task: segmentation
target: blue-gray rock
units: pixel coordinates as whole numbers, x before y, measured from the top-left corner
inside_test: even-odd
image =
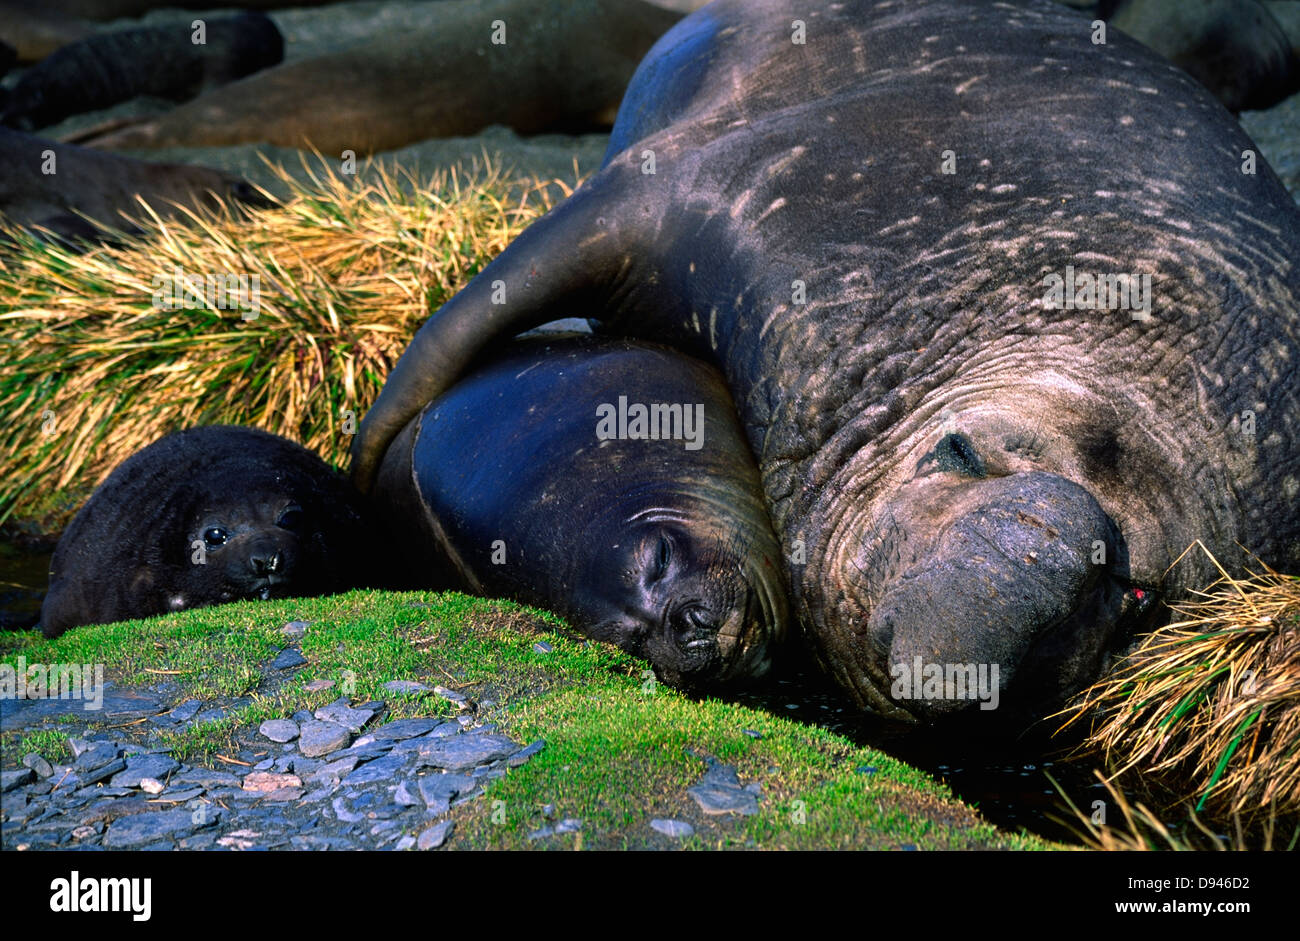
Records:
[[[534,756],[542,751],[545,746],[545,741],[540,739],[535,741],[523,749],[510,756],[507,760],[508,767],[518,767],[523,765]]]
[[[433,688],[433,692],[442,698],[459,706],[463,707],[467,705],[468,700],[465,695],[457,691],[439,685]]]
[[[430,687],[416,681],[402,680],[395,680],[383,684],[383,688],[390,692],[401,695],[420,693],[429,691]]]
[[[553,827],[545,826],[537,830],[530,832],[526,840],[533,841],[553,836],[555,832]]]
[[[751,815],[758,811],[757,788],[741,788],[735,768],[729,765],[711,764],[704,777],[687,791],[705,813],[712,815],[731,813]]]
[[[77,777],[81,787],[87,787],[110,778],[127,767],[124,759],[118,758],[90,771],[82,771],[78,773]]]
[[[184,803],[197,797],[203,793],[205,788],[197,786],[179,788],[169,787],[154,799],[158,801],[176,804]]]
[[[401,838],[394,847],[394,851],[406,851],[417,845],[417,839],[408,835]]]
[[[306,658],[295,648],[290,647],[282,650],[276,658],[271,663],[270,668],[274,670],[281,670],[290,669],[301,666],[307,662]]]
[[[170,786],[177,787],[195,785],[206,788],[223,787],[240,787],[242,782],[240,778],[233,774],[225,771],[201,768],[188,768],[176,772],[169,780]]]
[[[547,654],[553,652],[554,648],[549,642],[540,641],[533,644],[533,650],[538,653]]]
[[[78,774],[93,771],[119,759],[121,750],[116,744],[108,742],[97,742],[92,744],[78,755],[73,766]]]
[[[684,839],[693,835],[695,831],[693,826],[687,822],[673,819],[652,819],[650,825],[655,831],[671,838],[678,839]]]
[[[578,818],[565,818],[553,826],[556,834],[561,834],[580,831],[584,822]]]
[[[332,805],[334,811],[339,820],[348,823],[354,823],[359,822],[365,819],[365,814],[351,811],[347,806],[343,797],[339,796],[333,800]]]
[[[135,756],[126,759],[125,769],[112,777],[110,786],[132,788],[139,787],[142,778],[152,778],[163,781],[180,767],[179,763],[168,755],[155,753]]]
[[[346,698],[341,698],[335,702],[316,710],[314,714],[317,720],[332,722],[345,727],[354,732],[360,732],[375,714],[373,710],[361,708],[352,708],[348,703]]]
[[[202,705],[202,701],[195,699],[191,699],[173,708],[169,714],[172,718],[182,722],[191,720],[199,711]]]
[[[288,719],[265,720],[259,727],[259,733],[273,742],[282,743],[290,742],[299,737],[299,729],[297,723]]]
[[[6,793],[18,787],[28,784],[35,780],[35,773],[30,767],[14,770],[0,772],[0,793]]]
[[[418,838],[417,845],[420,850],[431,850],[442,846],[454,829],[454,822],[449,820],[440,822],[422,832]]]
[[[748,729],[742,729],[742,734],[744,734],[755,739],[759,739],[763,738],[762,733],[756,730]]]
[[[36,753],[28,753],[22,760],[22,764],[33,771],[39,778],[49,778],[53,773],[53,768],[49,762],[40,755]]]
[[[869,776],[874,775],[879,771],[875,766],[865,765],[860,765],[854,770],[858,773],[864,774]]]
[[[173,841],[188,836],[195,830],[215,825],[222,818],[224,811],[218,807],[207,807],[203,812],[178,809],[141,813],[119,818],[112,823],[103,838],[103,845],[107,848],[139,848],[160,841]]]
[[[429,718],[409,718],[396,720],[388,723],[373,730],[368,735],[373,741],[389,741],[396,742],[410,739],[432,733],[441,727],[450,724],[441,719]],[[457,727],[453,732],[458,731]]]
[[[450,800],[461,794],[467,793],[476,787],[476,782],[470,777],[459,774],[449,773],[445,774],[431,774],[419,779],[418,785],[421,794],[427,804],[432,797]]]
[[[341,782],[345,786],[353,786],[381,781],[388,781],[395,777],[408,764],[409,756],[386,756],[364,764],[347,775]]]
[[[348,727],[332,721],[312,720],[301,724],[300,729],[299,747],[302,754],[307,757],[319,757],[330,753],[346,746],[352,738],[352,732]]]
[[[402,806],[416,806],[423,803],[422,798],[414,794],[412,794],[408,786],[408,782],[402,780],[397,787],[394,793],[394,799],[396,803]]]
[[[519,746],[504,736],[488,734],[468,734],[434,740],[422,745],[417,752],[422,764],[452,771],[463,771],[507,757],[519,750]]]
[[[267,758],[253,765],[252,770],[257,772],[266,771],[270,771],[273,767],[275,763],[275,759],[271,758]]]
[[[285,624],[281,629],[281,633],[285,636],[291,638],[299,638],[305,634],[311,622],[299,620],[295,620]]]

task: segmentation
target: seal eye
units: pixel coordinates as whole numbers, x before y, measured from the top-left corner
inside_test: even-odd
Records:
[[[661,536],[659,542],[654,562],[654,569],[650,581],[659,581],[666,575],[672,555],[672,546],[667,536]]]
[[[983,463],[970,440],[964,435],[957,433],[949,433],[936,446],[932,455],[941,470],[956,472],[968,477],[982,478],[986,476],[986,471]]]
[[[276,523],[277,527],[296,532],[302,528],[305,517],[304,511],[298,506],[294,505],[287,508],[281,513]]]
[[[229,533],[225,530],[219,527],[211,527],[203,532],[203,539],[207,547],[211,549],[216,548],[224,544],[229,538]]]

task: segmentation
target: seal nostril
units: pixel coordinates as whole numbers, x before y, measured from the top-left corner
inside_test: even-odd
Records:
[[[271,551],[254,554],[250,558],[250,563],[257,575],[268,575],[278,571],[283,561],[280,551]]]

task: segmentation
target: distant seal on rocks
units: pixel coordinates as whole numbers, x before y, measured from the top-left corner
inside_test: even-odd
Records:
[[[429,138],[468,135],[497,123],[527,135],[547,131],[570,132],[610,125],[633,70],[651,46],[682,15],[636,0],[449,0],[430,4],[428,28],[399,35],[383,35],[332,54],[285,63],[206,94],[150,121],[82,140],[107,149],[234,145],[253,141],[302,148],[313,146],[334,157],[349,149],[361,155],[391,149]]]
[[[481,352],[511,334],[581,307],[614,331],[656,339],[720,364],[760,468],[767,503],[788,560],[794,613],[826,669],[860,706],[906,721],[939,719],[977,706],[956,681],[956,670],[997,665],[1001,707],[1043,708],[1093,680],[1153,595],[1202,587],[1217,574],[1185,549],[1199,539],[1232,571],[1243,568],[1242,545],[1282,571],[1300,568],[1300,387],[1300,211],[1236,122],[1196,81],[1121,34],[1093,46],[1088,20],[1052,2],[948,0],[873,5],[720,0],[679,23],[648,55],[627,91],[603,170],[531,227],[420,328],[353,440],[353,480],[368,490],[389,440]],[[937,690],[901,690],[898,681],[917,661],[946,673]]]
[[[203,43],[194,43],[195,34],[189,21],[102,33],[63,47],[24,73],[11,89],[0,89],[0,124],[29,131],[52,125],[70,116],[100,109],[144,94],[183,102],[205,89],[214,88],[280,62],[283,57],[283,38],[270,18],[259,12],[205,20]]]
[[[104,480],[62,535],[51,561],[50,587],[41,611],[41,631],[50,638],[76,626],[137,618],[242,599],[261,599],[317,595],[371,584],[377,557],[374,537],[360,499],[344,479],[310,451],[286,439],[257,429],[229,426],[202,426],[167,435],[127,459]]]
[[[788,614],[783,561],[762,500],[758,471],[741,432],[729,394],[717,370],[666,347],[588,336],[538,336],[518,340],[423,410],[389,447],[374,494],[393,554],[407,558],[411,587],[462,588],[484,595],[510,598],[557,612],[582,632],[649,660],[665,683],[697,689],[764,676],[773,651],[785,637]]]
[[[269,202],[251,184],[228,173],[198,166],[150,162],[61,143],[0,127],[0,161],[6,169],[0,176],[0,217],[11,224],[28,230],[39,226],[50,230],[59,239],[97,241],[108,236],[97,224],[131,232],[132,228],[121,214],[137,218],[144,213],[136,197],[142,198],[163,219],[180,214],[175,204],[186,207],[213,206],[215,198],[234,205],[265,206]]]

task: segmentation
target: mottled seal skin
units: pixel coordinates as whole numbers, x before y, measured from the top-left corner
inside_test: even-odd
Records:
[[[388,439],[495,339],[581,306],[614,330],[662,341],[720,364],[759,464],[773,524],[788,554],[794,614],[833,677],[863,707],[905,720],[942,718],[974,703],[894,697],[894,670],[911,663],[998,664],[1002,707],[1040,708],[1092,680],[1155,588],[1175,596],[1216,576],[1199,551],[1170,566],[1197,539],[1233,571],[1243,565],[1242,545],[1283,571],[1300,566],[1300,387],[1293,374],[1300,357],[1300,211],[1262,160],[1246,175],[1242,152],[1257,150],[1229,113],[1193,79],[1121,34],[1093,46],[1087,20],[1051,2],[817,4],[722,1],[691,15],[655,45],[627,91],[603,171],[522,235],[420,328],[353,441],[353,479],[366,490]],[[1068,270],[1151,275],[1150,313],[1140,320],[1124,309],[1053,309],[1046,280]],[[806,24],[807,44],[791,43],[793,19]]]
[[[758,472],[738,423],[728,391],[716,369],[667,348],[614,338],[545,336],[516,341],[422,411],[388,449],[374,494],[391,544],[408,563],[410,587],[462,588],[484,595],[506,597],[555,611],[584,633],[650,660],[663,681],[693,690],[756,679],[767,672],[773,652],[785,637],[788,614],[783,561],[762,500]],[[686,439],[602,439],[597,435],[601,406],[617,407],[621,396],[631,405],[675,405],[704,424],[680,427]]]
[[[190,22],[101,33],[61,48],[24,73],[0,101],[0,124],[28,132],[51,125],[73,115],[100,109],[144,94],[183,102],[206,89],[215,88],[282,61],[284,39],[270,18],[257,12],[205,20],[205,43],[195,45]]]
[[[237,600],[311,596],[376,583],[377,544],[360,499],[344,478],[308,450],[284,438],[254,429],[231,426],[202,426],[168,435],[125,460],[97,489],[60,538],[51,563],[50,586],[41,611],[41,631],[50,638],[76,626],[118,621]],[[196,563],[200,543],[205,561]]]
[[[360,154],[392,149],[430,138],[472,134],[492,124],[506,125],[523,134],[609,127],[634,68],[651,46],[682,15],[636,0],[450,0],[429,5],[429,27],[397,36],[383,35],[333,54],[289,62],[208,93],[151,121],[86,139],[88,143],[108,149],[230,145],[263,141],[280,146],[314,147],[334,156],[350,149]],[[505,23],[505,44],[491,42],[496,21]]]
[[[62,241],[99,241],[111,237],[101,225],[130,233],[137,228],[124,220],[122,213],[137,219],[144,213],[137,199],[143,199],[162,219],[181,215],[177,207],[215,207],[217,199],[231,205],[266,206],[269,202],[247,182],[224,172],[197,166],[150,162],[61,143],[0,127],[0,162],[6,169],[0,176],[0,218],[12,225],[28,229],[41,226]],[[55,173],[46,173],[48,151],[53,153]]]

